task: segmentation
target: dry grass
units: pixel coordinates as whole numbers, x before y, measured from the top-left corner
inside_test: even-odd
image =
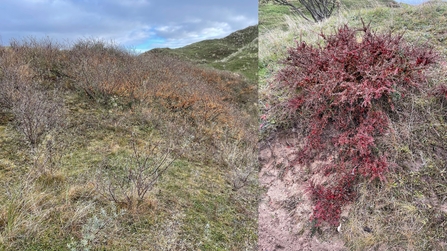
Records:
[[[31,38],[14,42],[8,47],[0,47],[0,102],[0,242],[0,250],[127,250],[132,249],[155,250],[254,250],[256,246],[256,181],[254,173],[246,170],[255,169],[256,121],[254,116],[256,95],[254,87],[236,74],[196,66],[166,55],[152,54],[137,56],[115,45],[93,40],[82,40],[68,46],[55,44],[49,40],[38,41]],[[123,186],[117,183],[115,193],[108,191],[108,178],[122,175],[132,179]],[[243,152],[248,154],[233,159],[226,164],[224,155],[229,152]],[[153,169],[152,160],[157,157],[166,158],[168,165]],[[111,175],[99,180],[94,178],[100,170]],[[244,186],[237,190],[231,184],[240,182],[238,176],[243,178]],[[34,125],[38,130],[30,133],[25,124]],[[147,148],[155,142],[164,147]],[[116,200],[109,198],[111,194],[117,195]],[[102,182],[106,186],[96,186]]]

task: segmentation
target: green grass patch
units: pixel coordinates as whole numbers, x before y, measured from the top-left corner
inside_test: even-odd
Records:
[[[267,4],[265,5],[261,5],[259,9],[259,23],[260,29],[265,30],[279,28],[284,29],[287,27],[284,21],[284,15],[289,15],[291,14],[290,10],[287,6],[283,6],[274,4]]]

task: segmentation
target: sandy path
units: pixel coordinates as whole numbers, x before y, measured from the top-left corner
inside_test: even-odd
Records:
[[[261,251],[273,251],[277,250],[286,251],[304,250],[319,251],[329,250],[332,251],[345,250],[343,243],[334,227],[330,227],[322,228],[323,234],[316,234],[311,238],[311,225],[309,219],[312,213],[312,205],[304,191],[307,185],[306,180],[316,178],[310,175],[309,169],[300,166],[290,167],[290,162],[293,158],[295,149],[299,142],[296,136],[279,136],[273,139],[261,146],[260,153],[260,163],[262,167],[259,173],[260,184],[263,189],[259,206],[258,249]]]

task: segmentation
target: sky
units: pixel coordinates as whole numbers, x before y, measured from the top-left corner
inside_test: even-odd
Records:
[[[74,42],[80,39],[98,39],[114,43],[141,52],[154,48],[176,48],[207,39],[221,38],[233,32],[258,23],[258,0],[0,0],[0,41],[2,45],[8,45],[11,39],[21,40],[28,37],[39,39],[49,38],[62,43]]]
[[[398,2],[410,4],[415,5],[420,4],[427,1],[428,0],[395,0]]]

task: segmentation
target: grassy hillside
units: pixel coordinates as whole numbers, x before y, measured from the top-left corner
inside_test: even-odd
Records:
[[[370,23],[372,29],[378,33],[403,34],[403,38],[411,44],[433,48],[439,55],[438,64],[426,72],[429,80],[420,84],[425,87],[419,92],[413,93],[397,101],[396,111],[388,116],[391,122],[389,134],[378,141],[377,152],[387,152],[389,159],[395,164],[387,174],[387,182],[362,182],[354,188],[358,195],[348,212],[340,234],[348,250],[445,250],[447,246],[445,241],[447,237],[444,229],[447,225],[447,191],[445,174],[447,143],[446,103],[445,90],[447,47],[445,28],[447,24],[447,2],[433,1],[418,6],[402,5],[397,8],[369,0],[367,8],[357,5],[353,6],[353,1],[341,1],[343,7],[329,19],[317,24],[308,22],[288,13],[288,8],[269,4],[260,6],[259,62],[260,70],[259,96],[261,107],[263,136],[266,144],[276,133],[291,131],[300,122],[288,120],[294,116],[285,113],[284,108],[278,105],[288,98],[286,94],[275,87],[277,83],[275,77],[278,71],[284,67],[278,62],[287,57],[287,49],[296,46],[296,40],[305,42],[311,45],[317,45],[323,43],[319,33],[333,34],[335,30],[345,24],[361,28],[363,19],[365,23]],[[334,229],[326,228],[318,237],[324,239],[332,235]],[[307,226],[311,228],[310,221]]]
[[[256,208],[257,204],[256,157],[255,87],[244,79],[227,72],[201,67],[168,55],[152,54],[141,57],[100,41],[83,40],[69,46],[56,44],[50,40],[26,40],[13,42],[10,46],[0,48],[0,196],[0,250],[256,250]]]
[[[196,63],[207,65],[218,69],[236,72],[241,74],[253,82],[257,82],[257,47],[258,43],[257,39],[258,35],[258,26],[256,25],[232,33],[226,37],[221,39],[204,40],[178,49],[171,49],[167,48],[163,49],[155,49],[148,52],[149,53],[165,53],[178,56]]]
[[[266,4],[261,4],[261,7],[259,9],[259,25],[260,29],[269,29],[280,28],[286,30],[288,25],[283,16],[297,16],[288,6],[280,5],[274,3],[271,1]],[[353,0],[344,0],[340,2],[340,10],[334,10],[334,13],[337,13],[362,9],[369,9],[382,6],[386,7],[389,6],[396,6],[399,4],[392,0],[359,1]],[[301,9],[305,15],[311,18],[310,16],[303,6],[297,0],[288,1],[295,6]],[[303,19],[297,22],[307,22]]]

